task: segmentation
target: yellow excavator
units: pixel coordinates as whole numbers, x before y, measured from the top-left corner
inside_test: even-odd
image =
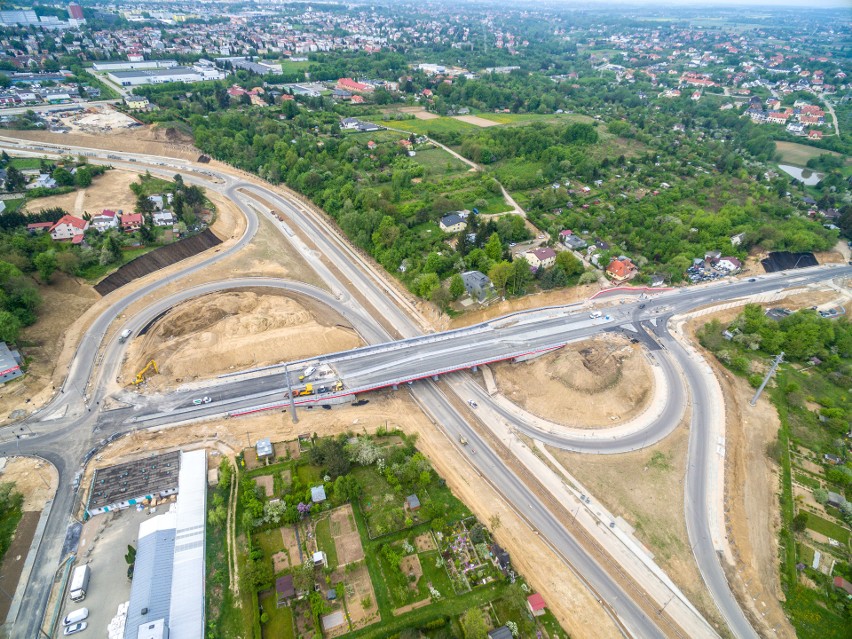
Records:
[[[154,360],[150,360],[146,366],[142,370],[138,372],[135,379],[133,383],[138,386],[145,380],[145,376],[151,371],[158,374],[159,372],[156,362]]]

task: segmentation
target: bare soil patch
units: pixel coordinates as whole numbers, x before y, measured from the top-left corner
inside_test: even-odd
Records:
[[[498,387],[505,396],[532,413],[555,422],[576,427],[595,427],[616,425],[640,413],[652,399],[654,385],[650,365],[639,346],[630,344],[628,340],[620,336],[606,336],[601,338],[568,345],[553,354],[517,364],[501,363],[493,366]]]
[[[134,340],[128,351],[127,362],[123,369],[123,379],[130,382],[137,371],[152,359],[158,363],[161,375],[150,377],[152,386],[211,377],[225,372],[278,363],[290,359],[299,359],[313,355],[349,349],[361,345],[362,341],[344,320],[328,309],[318,313],[293,298],[268,292],[236,291],[209,295],[188,301],[175,308],[157,322],[145,335]]]
[[[499,126],[501,123],[491,120],[490,120],[473,115],[462,115],[458,116],[453,116],[453,118],[464,122],[470,124],[483,128],[495,126]]]
[[[262,476],[255,477],[254,480],[257,486],[263,488],[264,492],[267,497],[272,497],[273,493],[273,475],[260,475]]]
[[[415,538],[415,546],[418,553],[425,552],[438,549],[434,539],[430,533],[422,533]]]
[[[134,211],[136,198],[128,186],[138,180],[138,172],[116,169],[112,169],[94,179],[92,185],[88,188],[62,195],[39,198],[29,201],[26,206],[28,212],[34,213],[48,208],[59,207],[78,217],[82,217],[83,213],[87,212],[93,215],[100,214],[103,209],[130,211]]]
[[[0,482],[15,482],[16,490],[24,496],[22,511],[41,511],[48,500],[52,499],[58,485],[58,474],[54,466],[45,460],[33,457],[12,457],[6,459],[3,467],[0,471]]]
[[[330,525],[331,532],[334,539],[339,565],[342,566],[360,561],[365,557],[359,534],[355,525],[354,515],[351,504],[347,504],[332,511]]]
[[[351,630],[355,630],[379,621],[378,607],[372,583],[366,565],[363,564],[345,574],[344,581],[345,601],[350,623]]]

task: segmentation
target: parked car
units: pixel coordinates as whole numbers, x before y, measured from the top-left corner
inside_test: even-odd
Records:
[[[78,623],[88,618],[89,612],[87,608],[82,608],[74,611],[69,612],[63,620],[63,626],[69,626]]]
[[[66,636],[78,633],[86,630],[88,625],[86,621],[82,621],[65,627],[63,633]]]

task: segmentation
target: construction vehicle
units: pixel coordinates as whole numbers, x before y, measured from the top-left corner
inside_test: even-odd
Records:
[[[306,396],[313,395],[314,393],[313,385],[311,384],[307,384],[304,389],[299,390],[297,393],[298,396]]]
[[[317,370],[315,366],[308,366],[299,377],[299,381],[303,381],[313,375]]]
[[[334,385],[332,390],[335,391],[339,391],[343,390],[344,386],[342,380],[338,380]]]
[[[153,370],[153,372],[158,374],[159,372],[156,362],[154,360],[150,360],[142,370],[138,372],[134,381],[134,385],[140,385],[145,379],[146,374]]]

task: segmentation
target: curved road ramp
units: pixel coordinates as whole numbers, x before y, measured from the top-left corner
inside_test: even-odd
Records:
[[[100,295],[104,296],[136,279],[171,265],[222,243],[220,239],[208,228],[201,233],[181,240],[173,244],[158,248],[133,260],[122,266],[116,271],[102,280],[94,288]]]

